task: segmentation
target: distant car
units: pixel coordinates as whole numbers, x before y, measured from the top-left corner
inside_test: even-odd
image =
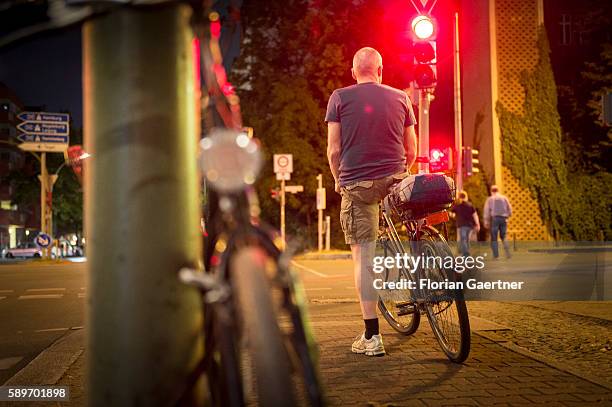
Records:
[[[33,243],[27,243],[16,246],[16,248],[7,249],[5,254],[5,258],[13,258],[18,257],[31,258],[29,257],[36,258],[40,258],[42,255],[42,251]]]

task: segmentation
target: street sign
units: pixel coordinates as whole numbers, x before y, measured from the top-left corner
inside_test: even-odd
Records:
[[[30,134],[26,134],[22,133],[17,136],[18,139],[23,142],[30,142],[37,143],[35,142],[44,143],[53,143],[68,144],[69,137],[66,135],[48,135]]]
[[[285,173],[276,173],[276,179],[280,181],[285,180],[285,181],[289,181],[291,178],[291,174],[287,172]]]
[[[38,142],[25,142],[18,145],[19,148],[24,151],[41,152],[61,152],[65,151],[68,147],[68,143],[60,143]]]
[[[317,188],[316,198],[316,202],[317,210],[322,210],[326,209],[326,189],[324,188]]]
[[[42,248],[46,248],[50,246],[52,242],[52,238],[48,235],[44,233],[39,233],[34,240],[35,244],[39,247]]]
[[[69,125],[66,123],[54,123],[32,122],[27,121],[21,123],[17,125],[17,129],[28,135],[37,135],[60,136],[68,136],[69,132]]]
[[[274,154],[273,158],[274,168],[274,172],[278,174],[279,173],[293,173],[293,158],[292,154]]]
[[[18,139],[23,142],[18,147],[25,151],[54,152],[62,152],[67,149],[69,142],[69,121],[70,117],[68,114],[60,113],[36,112],[23,112],[17,115],[23,121],[16,126],[22,133],[18,135]]]
[[[289,186],[285,186],[285,191],[289,193],[295,194],[296,193],[302,192],[304,191],[304,187],[301,185],[287,185]]]
[[[69,123],[69,114],[59,113],[37,112],[21,112],[18,116],[19,119],[23,121],[31,121],[51,123]]]

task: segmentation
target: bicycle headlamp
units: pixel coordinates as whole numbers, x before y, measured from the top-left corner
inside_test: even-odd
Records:
[[[257,143],[244,132],[226,129],[216,129],[209,136],[202,139],[200,143],[201,152],[200,159],[200,167],[205,177],[214,188],[222,192],[234,192],[254,183],[261,166],[261,155]]]

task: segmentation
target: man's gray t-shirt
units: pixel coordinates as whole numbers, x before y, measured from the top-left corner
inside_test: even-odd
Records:
[[[405,92],[385,85],[370,82],[355,85],[335,90],[330,97],[325,118],[325,122],[339,122],[341,126],[340,185],[343,186],[356,181],[378,179],[405,171],[406,161],[404,143],[404,128],[416,124],[411,104]]]

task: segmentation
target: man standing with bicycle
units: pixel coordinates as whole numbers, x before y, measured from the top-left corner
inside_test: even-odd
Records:
[[[375,251],[379,217],[379,201],[387,195],[389,187],[397,180],[404,178],[416,157],[416,136],[414,128],[416,121],[409,98],[404,92],[382,84],[382,57],[374,48],[365,47],[356,52],[353,59],[352,75],[358,84],[335,90],[330,97],[325,119],[328,125],[328,143],[327,152],[330,168],[335,181],[335,190],[342,195],[340,219],[346,243],[350,245],[353,262],[355,283],[366,330],[357,337],[352,346],[352,352],[373,356],[384,355],[385,351],[378,325],[377,308],[378,294],[374,288],[372,267]]]

